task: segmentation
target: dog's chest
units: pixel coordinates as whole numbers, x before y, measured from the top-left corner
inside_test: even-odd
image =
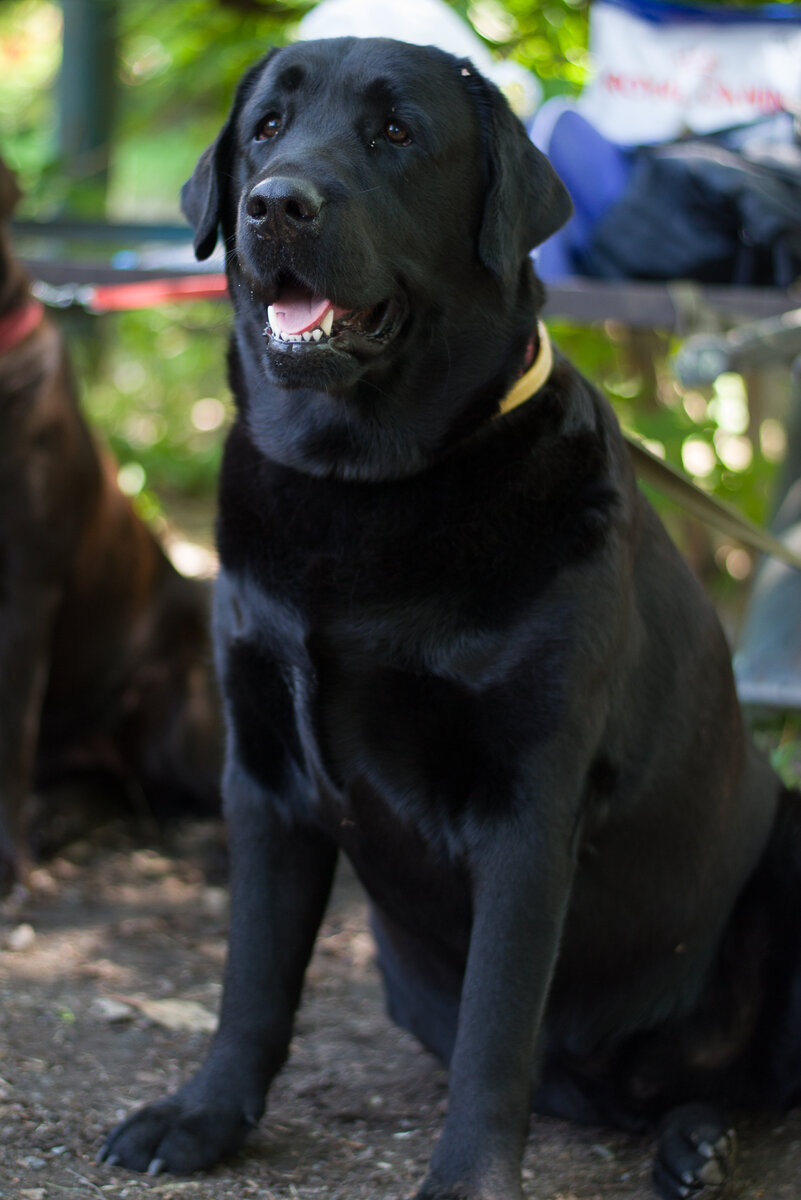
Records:
[[[223,570],[218,586],[218,619],[237,681],[248,685],[232,689],[251,698],[276,689],[286,693],[285,717],[290,716],[307,765],[319,772],[336,791],[343,791],[354,774],[368,773],[372,778],[405,776],[404,789],[411,785],[410,773],[418,774],[417,787],[433,775],[453,750],[459,763],[473,760],[485,691],[500,673],[514,673],[516,654],[503,646],[504,638],[454,619],[454,613],[434,595],[419,596],[416,604],[394,605],[389,595],[383,605],[372,590],[369,597],[360,596],[356,580],[323,603],[298,604],[289,590],[262,588],[250,574],[233,577]],[[464,772],[451,763],[443,769],[449,779]],[[272,702],[263,709],[273,715],[281,706]]]
[[[223,568],[218,586],[218,641],[229,664],[223,668],[231,710],[244,754],[259,762],[267,724],[281,723],[279,754],[289,753],[302,770],[317,815],[356,860],[364,847],[411,838],[409,862],[420,858],[420,841],[437,841],[437,853],[458,854],[460,831],[472,806],[489,803],[490,791],[500,789],[515,765],[501,749],[524,722],[528,739],[536,736],[539,718],[531,691],[531,663],[545,686],[533,689],[547,707],[548,680],[553,672],[547,636],[481,620],[475,609],[475,593],[460,587],[458,563],[449,560],[445,538],[436,565],[419,572],[419,560],[392,568],[393,545],[383,543],[384,567],[376,569],[376,552],[333,554],[323,526],[301,554],[298,542],[277,530],[243,569]]]
[[[236,613],[236,634],[229,642],[227,693],[241,754],[249,771],[264,783],[279,805],[304,806],[303,814],[326,830],[349,856],[374,902],[404,924],[459,933],[452,951],[458,956],[468,923],[469,901],[459,873],[463,820],[477,786],[492,773],[491,756],[478,731],[481,718],[469,693],[425,669],[412,640],[388,636],[385,627],[351,596],[346,611],[332,611],[327,618],[293,606],[285,596],[261,590],[250,575],[231,579],[223,570],[218,587],[218,618],[226,627]],[[299,787],[282,787],[283,772],[264,762],[263,746],[269,740],[274,754],[287,759]]]
[[[523,762],[508,750],[515,745],[527,756],[538,741],[550,735],[557,720],[573,601],[553,586],[561,567],[538,502],[524,524],[501,519],[506,507],[499,472],[462,471],[390,487],[344,487],[300,480],[265,467],[265,487],[244,496],[234,472],[223,485],[220,530],[222,572],[218,593],[217,641],[231,714],[252,773],[274,776],[262,750],[268,726],[281,725],[274,752],[291,756],[310,780],[325,821],[336,821],[339,840],[385,817],[452,843],[471,812],[489,818],[498,798],[512,795]],[[534,521],[541,533],[532,539]]]

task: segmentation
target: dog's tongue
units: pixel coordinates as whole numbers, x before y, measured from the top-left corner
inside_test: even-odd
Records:
[[[272,305],[272,319],[279,327],[274,331],[286,334],[301,334],[319,326],[329,309],[334,307],[329,299],[321,296],[315,296],[300,287],[286,287]]]

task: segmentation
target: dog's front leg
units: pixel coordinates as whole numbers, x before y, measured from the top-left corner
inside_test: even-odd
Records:
[[[174,1095],[142,1109],[113,1131],[100,1152],[100,1160],[151,1173],[164,1170],[180,1173],[208,1168],[238,1145],[262,1115],[268,1085],[285,1060],[306,967],[330,891],[336,859],[336,847],[320,833],[295,823],[288,814],[286,803],[260,788],[240,765],[226,771],[225,795],[231,862],[231,914],[228,958],[220,1023],[205,1062],[196,1075]]]
[[[573,838],[570,830],[528,829],[510,819],[473,858],[474,917],[449,1080],[449,1109],[443,1132],[432,1159],[429,1174],[416,1200],[522,1200],[520,1168],[528,1127],[536,1043],[559,945],[573,874]]]
[[[23,811],[32,787],[41,709],[48,679],[48,660],[53,622],[61,593],[56,585],[43,585],[13,576],[6,583],[6,597],[0,608],[0,897],[25,873],[23,865],[29,848],[25,845]]]

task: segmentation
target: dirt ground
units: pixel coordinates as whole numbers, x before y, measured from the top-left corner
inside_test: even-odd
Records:
[[[123,1114],[177,1085],[201,1058],[219,998],[227,914],[221,833],[213,823],[192,824],[143,840],[114,825],[99,837],[74,844],[34,875],[34,891],[7,903],[0,914],[0,1193],[3,1200],[126,1200],[313,1200],[398,1200],[415,1194],[447,1105],[445,1075],[432,1058],[385,1018],[361,891],[349,872],[342,871],[312,964],[289,1063],[273,1088],[267,1116],[242,1153],[206,1177],[144,1177],[93,1162],[105,1133]],[[649,1142],[600,1129],[577,1129],[556,1121],[534,1119],[523,1174],[527,1200],[645,1200],[651,1196]],[[801,1114],[764,1120],[742,1130],[734,1197],[796,1200],[801,1192]]]

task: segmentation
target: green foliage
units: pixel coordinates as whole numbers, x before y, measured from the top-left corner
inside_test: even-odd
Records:
[[[536,4],[526,0],[473,0],[467,7],[466,14],[478,33],[503,56],[511,56],[534,72],[541,82],[545,96],[577,92],[585,81],[588,68],[587,43],[587,0],[548,0]]]
[[[55,143],[55,114],[53,88],[60,64],[61,17],[57,4],[41,0],[20,0],[0,6],[0,135],[3,153],[19,173],[26,192],[33,192],[40,186],[46,167],[52,163]]]
[[[801,790],[801,715],[794,713],[782,715],[768,713],[755,717],[751,724],[755,739],[760,748],[768,755],[773,766],[787,787]]]
[[[598,328],[551,322],[553,338],[588,377],[606,392],[624,429],[635,433],[658,455],[693,479],[696,485],[732,505],[759,525],[767,523],[771,496],[785,448],[785,432],[779,414],[784,410],[790,378],[787,369],[777,371],[771,381],[771,405],[758,417],[749,408],[745,382],[739,375],[722,375],[712,387],[682,388],[671,370],[671,358],[679,342],[663,333],[632,332],[614,325]],[[721,601],[736,611],[743,598],[741,581],[750,575],[753,555],[731,540],[708,530],[698,535],[698,527],[660,493],[645,488],[675,538]],[[710,573],[713,558],[720,574]]]
[[[101,429],[119,465],[121,486],[131,495],[142,498],[145,515],[153,515],[161,509],[156,496],[203,496],[213,492],[218,470],[223,434],[230,404],[225,377],[225,353],[230,317],[226,302],[199,302],[97,317],[68,313],[66,328],[85,410],[95,427]]]

